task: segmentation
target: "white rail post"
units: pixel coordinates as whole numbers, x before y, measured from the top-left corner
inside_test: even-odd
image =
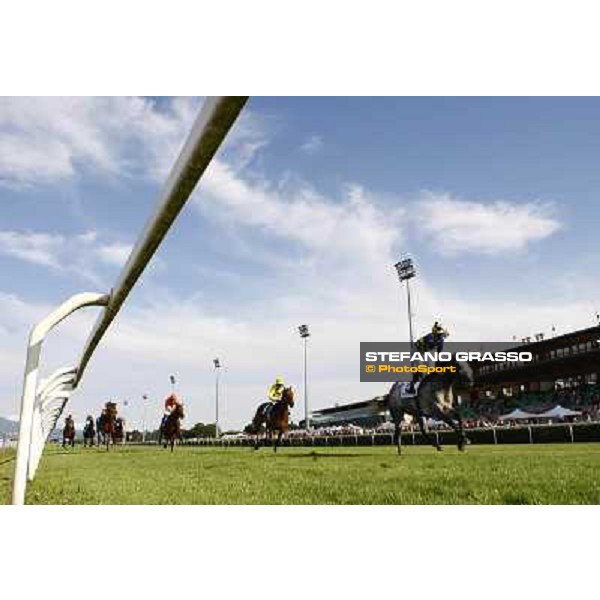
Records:
[[[98,306],[105,305],[108,301],[108,296],[104,294],[90,293],[82,293],[71,297],[36,325],[32,329],[29,340],[24,378],[19,426],[19,434],[13,485],[12,503],[18,505],[24,504],[29,458],[29,454],[31,449],[34,408],[36,399],[39,364],[42,344],[47,334],[59,323],[73,312],[85,306]]]

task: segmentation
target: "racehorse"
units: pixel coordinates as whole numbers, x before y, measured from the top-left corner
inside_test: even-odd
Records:
[[[110,442],[115,443],[115,433],[116,425],[117,405],[113,402],[107,402],[103,411],[99,419],[99,431],[102,435],[103,441],[106,445],[107,452],[109,449]]]
[[[97,416],[95,423],[96,427],[97,443],[99,447],[104,441],[104,437],[102,433],[101,426],[101,416]]]
[[[71,417],[67,417],[63,431],[62,447],[64,448],[67,444],[73,448],[75,444],[75,427],[73,419]]]
[[[289,409],[294,406],[294,393],[292,387],[287,387],[283,389],[281,400],[275,403],[267,402],[260,405],[257,410],[252,422],[251,431],[255,433],[256,437],[254,449],[259,450],[259,438],[264,423],[265,427],[265,440],[271,440],[273,432],[278,432],[273,448],[276,453],[283,434],[287,432],[289,427]]]
[[[430,373],[418,385],[417,393],[407,394],[406,389],[407,384],[403,382],[394,383],[387,396],[387,405],[395,426],[394,438],[399,454],[401,453],[401,423],[406,413],[417,420],[420,430],[427,441],[439,451],[442,449],[437,439],[430,436],[425,427],[425,419],[429,418],[446,422],[458,435],[457,448],[463,451],[468,441],[465,435],[457,397],[453,387],[470,383],[470,376],[454,358],[451,362],[436,363],[436,367],[455,367],[455,372],[449,371]]]
[[[94,422],[94,420],[92,417],[88,417],[85,425],[83,431],[83,444],[85,448],[89,444],[90,447],[93,447],[95,439],[96,433]]]
[[[114,432],[113,441],[116,445],[118,443],[120,444],[124,444],[125,438],[125,423],[123,418],[117,417],[115,420],[115,428]]]
[[[163,438],[165,439],[163,446],[166,450],[168,443],[171,447],[171,452],[173,452],[175,441],[177,439],[182,441],[181,428],[181,421],[184,417],[183,404],[177,403],[170,414],[166,418],[160,428],[158,444],[160,444]]]

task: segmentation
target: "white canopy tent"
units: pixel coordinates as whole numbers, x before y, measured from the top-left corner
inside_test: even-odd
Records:
[[[553,408],[543,413],[536,415],[537,418],[555,418],[562,419],[566,417],[580,416],[582,412],[573,410],[560,406],[562,405],[558,405]]]
[[[535,418],[539,415],[531,414],[533,413],[528,413],[518,408],[507,414],[499,416],[499,420],[505,421],[518,420],[523,420]]]

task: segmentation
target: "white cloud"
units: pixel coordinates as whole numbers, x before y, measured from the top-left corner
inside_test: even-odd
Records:
[[[316,153],[321,149],[323,145],[323,141],[321,137],[317,135],[311,135],[300,147],[301,151],[307,154],[312,155]]]
[[[60,265],[56,257],[65,243],[65,238],[60,235],[54,235],[46,233],[39,233],[7,231],[0,231],[0,254],[16,258],[31,263],[54,268],[60,268]]]
[[[452,254],[467,252],[490,254],[499,254],[507,251],[522,250],[530,243],[544,239],[559,230],[561,225],[554,215],[553,207],[548,204],[536,202],[514,203],[503,201],[485,202],[458,200],[446,194],[428,194],[416,203],[414,212],[420,232],[429,237],[434,247],[441,253]]]
[[[285,241],[299,245],[304,253],[301,267],[316,269],[349,269],[356,275],[358,268],[362,272],[384,256],[389,256],[393,245],[402,239],[402,208],[386,209],[370,194],[358,185],[348,185],[339,198],[329,198],[321,195],[308,184],[283,182],[275,185],[263,178],[246,179],[223,161],[217,160],[211,164],[194,203],[203,215],[220,219],[229,225],[252,229],[273,238],[277,242]]]
[[[0,97],[0,183],[7,185],[25,185],[59,181],[86,170],[112,175],[148,174],[161,178],[174,160],[197,111],[199,99],[183,98],[161,103],[153,100],[133,97],[72,97],[68,98]]]
[[[0,254],[12,258],[51,269],[55,272],[61,274],[73,274],[103,290],[107,285],[98,269],[100,263],[112,266],[121,266],[127,258],[133,246],[120,242],[107,243],[99,240],[98,232],[91,231],[73,235],[43,232],[0,231]]]
[[[114,244],[102,245],[96,250],[99,257],[103,262],[118,266],[124,265],[128,258],[133,247],[131,244],[113,243]]]

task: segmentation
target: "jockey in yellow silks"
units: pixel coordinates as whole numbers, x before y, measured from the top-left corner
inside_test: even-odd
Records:
[[[281,400],[283,392],[285,388],[284,381],[282,377],[277,377],[274,384],[271,385],[268,391],[268,398],[273,404]]]

